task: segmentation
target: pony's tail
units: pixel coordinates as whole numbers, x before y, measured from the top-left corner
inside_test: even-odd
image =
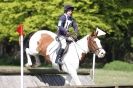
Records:
[[[24,43],[24,50],[29,47],[29,41],[31,37],[35,32],[36,31],[32,32],[25,36],[23,41]]]

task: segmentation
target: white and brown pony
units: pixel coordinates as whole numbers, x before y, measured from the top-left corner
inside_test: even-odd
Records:
[[[96,37],[99,35],[103,35],[100,33],[104,33],[104,32],[100,30],[96,30],[96,31],[89,35],[84,36],[84,37],[76,42],[73,41],[69,46],[68,50],[63,57],[63,61],[62,70],[67,73],[68,73],[68,77],[66,77],[65,84],[70,84],[71,86],[71,80],[74,80],[76,86],[77,85],[81,85],[81,83],[77,75],[77,70],[79,67],[79,63],[81,60],[84,54],[89,53],[87,52],[92,52],[96,54],[99,58],[101,58],[105,56],[105,51],[101,45],[100,40]],[[31,60],[30,55],[34,56],[36,61],[36,64],[40,64],[40,63],[38,55],[40,55],[44,56],[45,60],[46,60],[51,63],[52,63],[52,67],[58,70],[59,70],[59,65],[55,63],[55,58],[56,60],[57,53],[59,46],[58,40],[57,42],[56,40],[56,36],[58,36],[54,33],[46,30],[40,30],[36,32],[30,37],[29,43],[29,47],[28,47],[25,49],[27,57],[27,62],[26,66],[30,66],[33,65]]]

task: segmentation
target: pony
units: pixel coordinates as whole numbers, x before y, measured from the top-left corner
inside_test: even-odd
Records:
[[[69,44],[69,47],[66,53],[64,54],[62,62],[63,62],[63,65],[61,67],[64,72],[68,73],[67,77],[65,79],[65,84],[70,85],[71,85],[71,81],[74,80],[75,85],[82,85],[78,77],[77,72],[77,71],[79,67],[79,63],[83,58],[86,53],[91,52],[95,54],[98,58],[102,58],[104,57],[106,52],[105,51],[102,46],[100,40],[99,41],[98,36],[105,35],[105,34],[106,33],[99,29],[97,29],[89,35],[89,34],[85,36],[79,40],[75,41],[77,42],[73,41]],[[44,59],[50,63],[51,63],[53,68],[59,70],[60,72],[60,68],[59,66],[55,61],[57,55],[57,51],[59,50],[60,43],[56,40],[57,34],[47,30],[40,30],[36,32],[32,34],[29,40],[29,47],[28,47],[25,49],[27,58],[27,63],[25,65],[26,67],[31,66],[33,65],[32,61],[30,57],[30,55],[34,56],[35,58],[35,64],[36,64],[40,65],[40,61],[38,55],[40,55],[44,56]],[[70,37],[71,39],[73,38],[71,37]]]

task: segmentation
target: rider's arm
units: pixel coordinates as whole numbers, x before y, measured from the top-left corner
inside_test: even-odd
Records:
[[[72,23],[72,27],[73,27],[75,32],[78,33],[78,28],[77,24],[75,20],[74,19]]]
[[[64,35],[66,35],[67,32],[64,28],[66,17],[63,15],[59,18],[58,27],[59,34]]]
[[[78,27],[76,22],[73,18],[72,27],[74,28],[75,34],[75,39],[74,37],[75,41],[77,41],[77,38],[79,34],[78,33]]]

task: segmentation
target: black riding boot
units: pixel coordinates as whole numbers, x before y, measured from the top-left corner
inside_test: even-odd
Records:
[[[58,52],[55,62],[56,63],[60,64],[61,66],[62,64],[62,56],[64,52],[64,49],[61,48]]]

